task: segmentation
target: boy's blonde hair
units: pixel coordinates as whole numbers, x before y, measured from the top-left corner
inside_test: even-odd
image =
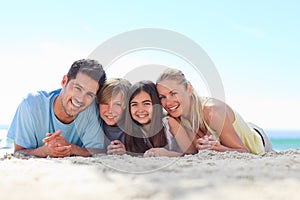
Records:
[[[125,103],[127,98],[127,94],[131,86],[131,84],[128,80],[121,78],[111,78],[107,80],[106,80],[103,86],[97,96],[97,104],[101,104],[106,103],[110,100],[115,96],[122,92],[123,95],[123,100],[122,105],[124,109],[125,107]]]

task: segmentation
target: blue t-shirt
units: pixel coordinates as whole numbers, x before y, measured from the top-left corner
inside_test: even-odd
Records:
[[[84,110],[80,112],[73,122],[69,124],[64,124],[58,120],[54,113],[53,107],[54,101],[62,89],[59,89],[48,93],[44,91],[40,91],[35,94],[31,93],[22,101],[18,107],[12,122],[8,131],[7,137],[12,139],[19,145],[28,149],[41,147],[45,143],[41,140],[46,137],[46,133],[53,133],[58,130],[62,130],[61,136],[63,136],[68,142],[84,148],[104,148],[104,134],[102,128],[102,121],[99,116],[99,112],[98,108],[94,102]]]

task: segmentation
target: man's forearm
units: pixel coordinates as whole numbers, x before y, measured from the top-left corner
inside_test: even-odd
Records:
[[[14,153],[18,153],[23,154],[27,156],[32,156],[44,158],[48,156],[49,154],[48,149],[44,146],[34,149],[16,149],[15,147]]]
[[[35,149],[16,148],[14,152],[17,153],[23,154],[27,156],[33,156],[43,158],[50,156],[52,157],[51,152],[49,152],[49,148],[45,147],[47,146],[43,146]],[[104,149],[90,148],[82,148],[78,146],[72,144],[71,147],[71,155],[78,156],[88,157],[98,153],[106,153],[106,150]],[[63,155],[59,156],[53,156],[56,157],[65,157],[68,155],[63,156]]]

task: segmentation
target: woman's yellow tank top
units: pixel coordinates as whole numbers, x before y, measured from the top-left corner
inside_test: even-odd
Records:
[[[235,119],[232,125],[242,141],[249,150],[251,153],[261,155],[266,153],[265,150],[262,140],[261,136],[245,122],[241,116],[237,112],[233,110]],[[215,130],[211,129],[206,122],[204,122],[207,129],[210,132],[214,135],[216,135],[216,134]],[[204,106],[208,98],[203,98],[202,103],[202,110]]]

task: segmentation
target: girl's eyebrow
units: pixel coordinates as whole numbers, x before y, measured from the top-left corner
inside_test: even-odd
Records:
[[[142,103],[149,102],[151,103],[153,101],[149,100],[145,100],[143,101],[142,102]],[[131,101],[130,104],[134,103],[138,103],[139,102],[133,101]]]

